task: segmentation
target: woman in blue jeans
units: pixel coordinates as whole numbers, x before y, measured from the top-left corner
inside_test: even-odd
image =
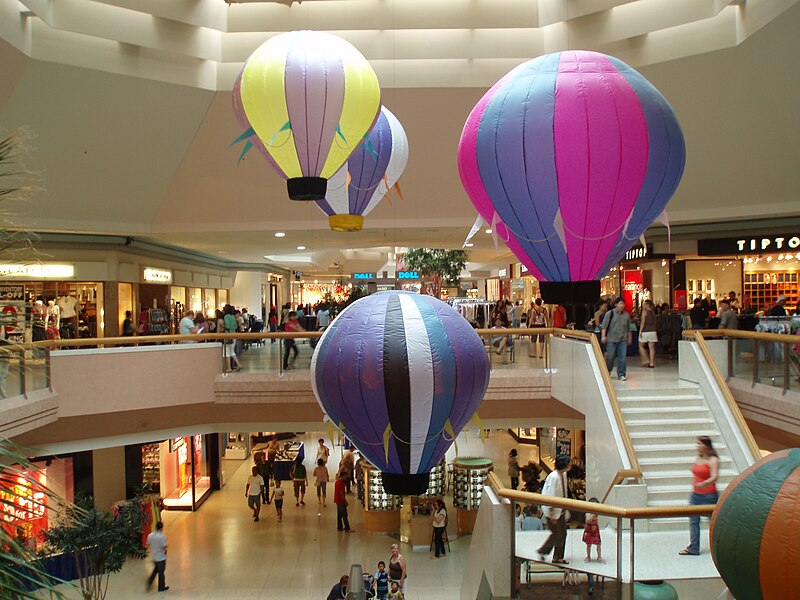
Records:
[[[706,436],[699,436],[696,445],[698,455],[692,468],[692,473],[694,477],[693,490],[690,499],[690,505],[709,505],[717,503],[718,497],[716,486],[719,470],[719,459],[710,438]],[[699,516],[690,516],[690,542],[686,549],[680,551],[678,555],[700,555],[700,537]]]

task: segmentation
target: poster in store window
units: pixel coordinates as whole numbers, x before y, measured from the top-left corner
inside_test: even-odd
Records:
[[[556,435],[556,456],[565,456],[572,457],[571,448],[571,434],[570,430],[563,428],[558,428]]]
[[[0,336],[14,343],[24,343],[25,321],[24,285],[18,284],[0,284],[0,325],[4,330],[4,335]]]
[[[47,497],[44,491],[47,485],[46,469],[35,472],[26,471],[17,475],[3,475],[0,487],[0,514],[2,514],[2,527],[11,537],[24,539],[31,547],[41,540],[43,532],[47,529]]]

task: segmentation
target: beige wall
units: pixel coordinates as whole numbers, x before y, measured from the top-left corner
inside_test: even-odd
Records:
[[[726,294],[730,291],[735,291],[738,297],[742,294],[742,279],[740,261],[726,259],[710,260],[686,260],[686,279],[714,279],[716,299]],[[700,295],[704,297],[710,293],[696,291],[686,292],[690,302],[696,296]],[[734,263],[729,266],[729,262]]]
[[[126,496],[125,467],[125,461],[124,446],[97,450],[92,452],[93,466],[94,498],[96,507],[102,510],[108,510],[117,501],[124,500]]]

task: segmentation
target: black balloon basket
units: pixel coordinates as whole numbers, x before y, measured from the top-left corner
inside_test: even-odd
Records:
[[[429,484],[429,473],[401,475],[382,472],[382,481],[384,490],[387,494],[405,496],[415,496],[424,494],[427,492]]]
[[[548,304],[558,304],[564,306],[572,305],[593,304],[599,300],[600,296],[600,282],[595,280],[589,281],[551,282],[540,281],[540,291],[543,301]]]
[[[298,178],[289,178],[287,181],[288,194],[290,199],[300,201],[312,201],[324,199],[327,191],[327,179],[319,177],[300,177]]]

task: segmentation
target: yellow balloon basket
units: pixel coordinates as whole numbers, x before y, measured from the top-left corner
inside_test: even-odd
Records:
[[[342,214],[335,215],[329,215],[329,221],[330,229],[334,231],[352,232],[356,232],[362,229],[364,221],[364,217],[360,215]]]

